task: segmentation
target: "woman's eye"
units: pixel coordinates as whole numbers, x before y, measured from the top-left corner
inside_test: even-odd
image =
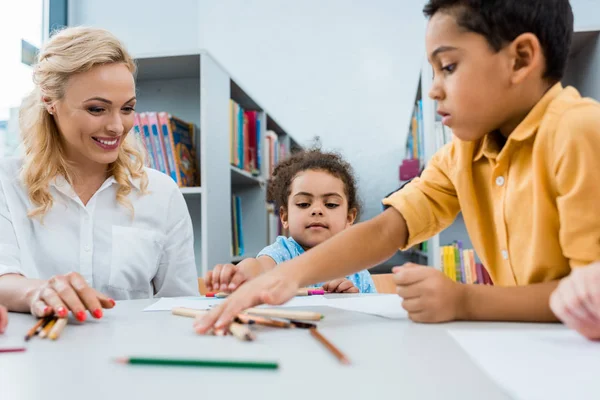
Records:
[[[91,113],[97,114],[103,112],[104,110],[104,108],[98,107],[89,107],[88,110]]]
[[[456,63],[452,63],[442,67],[441,69],[446,72],[449,73],[451,73],[455,71],[456,67]]]

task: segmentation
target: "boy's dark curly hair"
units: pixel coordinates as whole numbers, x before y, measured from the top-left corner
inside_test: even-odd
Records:
[[[352,167],[344,160],[340,154],[333,152],[324,152],[316,147],[306,150],[302,150],[279,162],[275,168],[267,188],[267,201],[274,202],[278,210],[282,207],[286,210],[289,197],[291,193],[291,185],[294,178],[298,173],[309,170],[324,171],[342,180],[345,190],[345,194],[347,198],[349,211],[354,208],[357,212],[357,216],[360,215],[361,207],[357,192],[357,186]]]

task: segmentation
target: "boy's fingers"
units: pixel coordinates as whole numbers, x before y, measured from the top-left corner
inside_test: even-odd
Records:
[[[218,264],[220,265],[216,265],[212,271],[212,285],[211,290],[215,291],[219,290],[220,284],[220,276],[223,265]]]
[[[227,287],[231,281],[232,278],[236,271],[236,267],[234,265],[230,264],[225,264],[221,270],[219,279],[220,283],[218,290],[224,291],[227,290]]]
[[[231,279],[231,283],[228,285],[229,290],[234,290],[242,284],[247,280],[246,275],[238,269],[238,270],[233,276]]]
[[[205,286],[206,286],[208,290],[212,290],[212,271],[208,271],[205,276],[204,280]]]
[[[427,267],[418,266],[412,266],[407,268],[404,266],[398,269],[393,275],[393,279],[396,285],[403,285],[401,286],[411,285],[419,282],[427,278],[431,273],[431,268]]]

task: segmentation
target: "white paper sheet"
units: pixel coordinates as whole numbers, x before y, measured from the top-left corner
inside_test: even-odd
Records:
[[[600,343],[588,341],[576,333],[558,325],[555,329],[521,330],[491,329],[477,330],[452,329],[447,331],[483,370],[512,396],[524,400],[579,399],[600,399]]]
[[[179,298],[162,298],[153,304],[145,308],[143,311],[170,311],[175,307],[183,307],[202,310],[207,310],[223,302],[224,299],[201,297],[181,297]],[[316,296],[298,296],[294,298],[280,307],[300,307],[323,306],[328,305],[328,300],[323,296],[318,295]]]
[[[144,312],[153,311],[170,311],[176,307],[182,307],[201,310],[207,310],[216,305],[220,304],[224,299],[209,298],[203,297],[180,297],[178,298],[160,298],[158,301],[147,307],[143,310]]]
[[[402,299],[398,295],[388,294],[372,294],[370,295],[364,295],[356,297],[330,298],[328,300],[327,306],[333,307],[341,309],[369,314],[392,319],[405,319],[408,317],[407,313],[402,307]]]

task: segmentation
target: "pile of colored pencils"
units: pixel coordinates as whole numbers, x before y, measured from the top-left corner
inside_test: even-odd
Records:
[[[37,335],[41,338],[49,338],[55,340],[59,338],[62,332],[66,326],[68,321],[68,318],[48,317],[44,317],[46,318],[39,319],[35,325],[28,331],[25,337],[25,341],[29,341],[33,337]]]

